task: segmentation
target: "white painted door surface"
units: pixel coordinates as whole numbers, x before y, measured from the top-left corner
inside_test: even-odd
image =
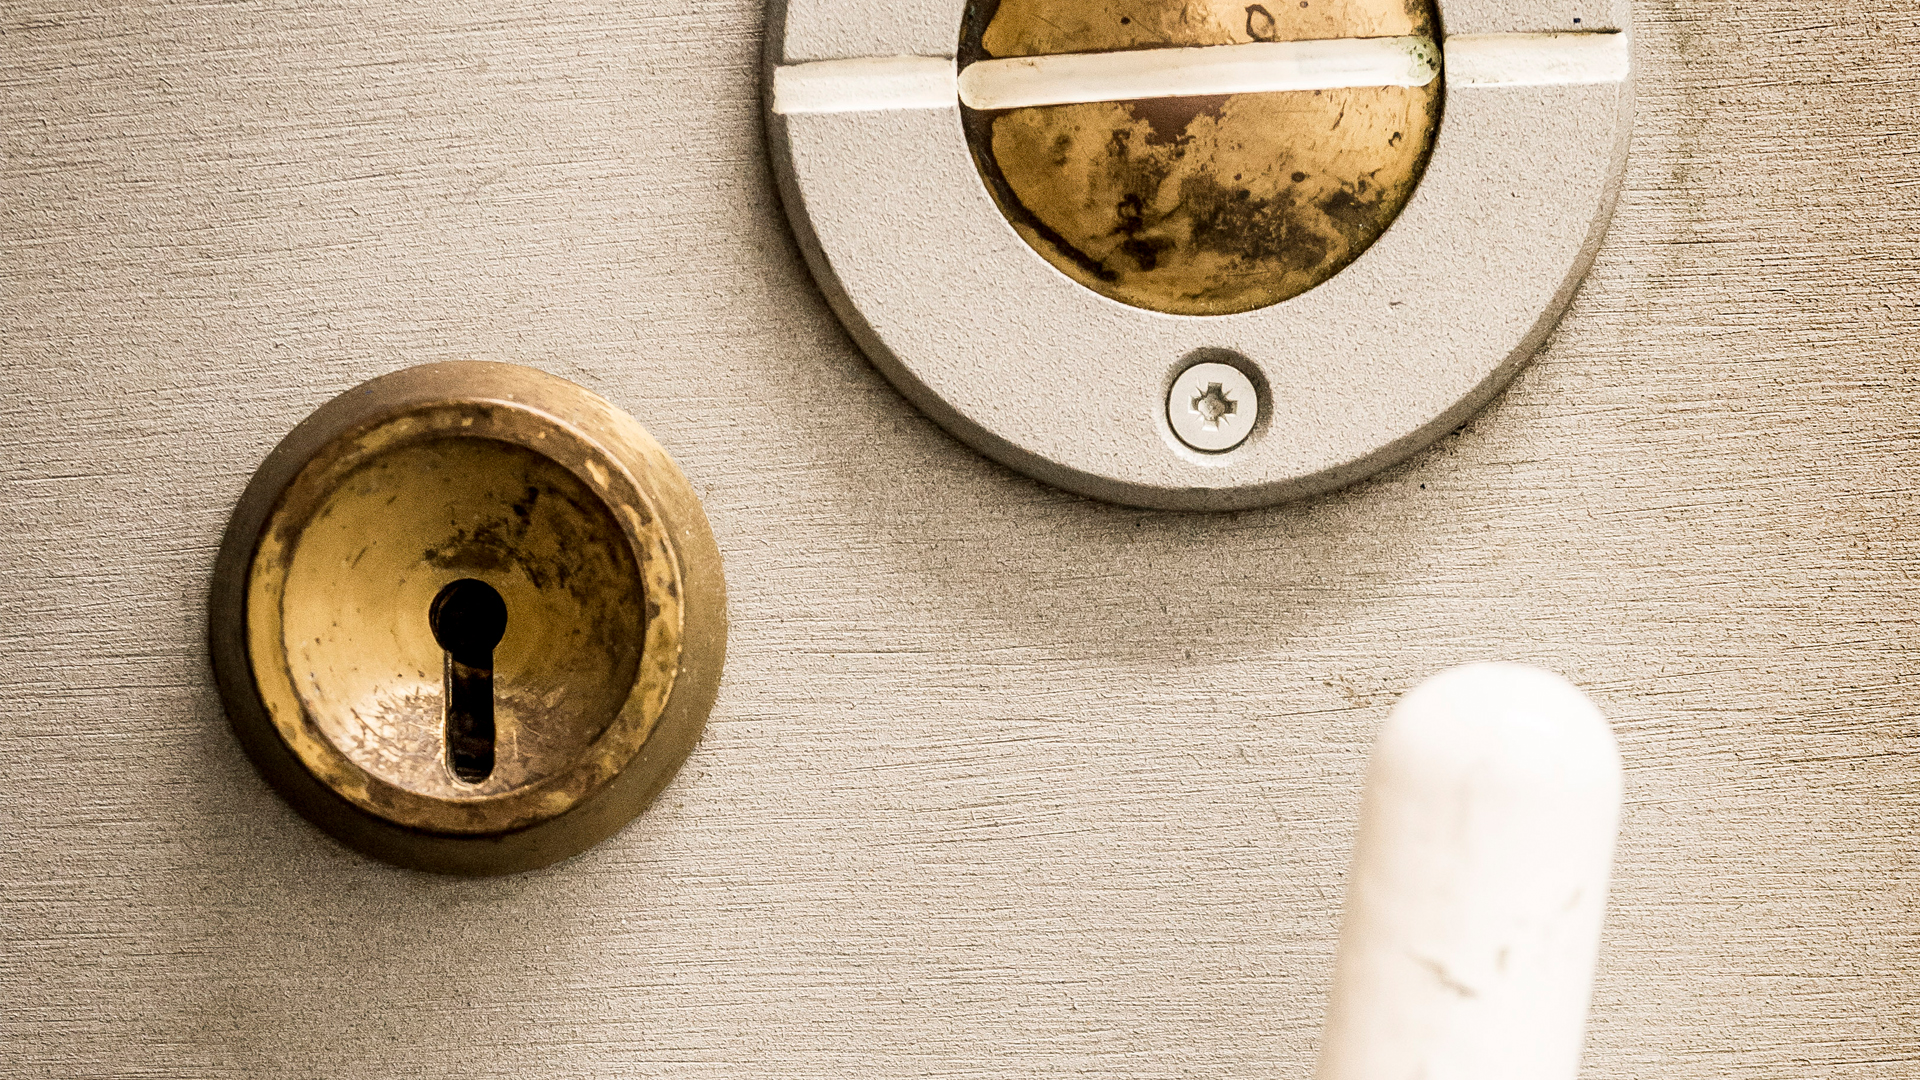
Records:
[[[1920,1075],[1920,497],[1920,131],[1915,122],[1920,21],[1908,2],[1650,0],[1636,10],[1639,119],[1624,197],[1594,273],[1536,364],[1484,414],[1425,454],[1353,489],[1278,509],[1211,516],[1127,510],[1059,493],[985,461],[924,420],[858,355],[801,264],[768,176],[757,96],[762,9],[749,3],[5,4],[0,24],[0,1074],[24,1077],[1306,1077],[1316,1047],[1367,745],[1396,695],[1438,668],[1477,658],[1525,659],[1566,673],[1613,718],[1627,765],[1626,811],[1584,1070],[1590,1078],[1910,1078]],[[672,451],[706,501],[731,585],[731,659],[705,739],[657,807],[570,863],[500,880],[442,879],[369,863],[302,822],[257,776],[227,730],[204,648],[205,596],[218,534],[253,467],[314,406],[375,373],[453,357],[529,363],[577,381],[631,412]]]

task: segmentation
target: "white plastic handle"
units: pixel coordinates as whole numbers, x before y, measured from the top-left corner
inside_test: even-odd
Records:
[[[1618,750],[1606,721],[1580,691],[1556,674],[1517,664],[1475,664],[1443,672],[1416,687],[1396,706],[1376,742],[1369,766],[1319,1069],[1318,1080],[1570,1080],[1577,1072],[1621,801],[1622,775]]]

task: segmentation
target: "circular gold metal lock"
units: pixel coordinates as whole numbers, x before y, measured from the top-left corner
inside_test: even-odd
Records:
[[[658,795],[695,744],[717,689],[725,649],[725,597],[719,557],[700,503],[676,465],[636,421],[584,389],[548,374],[512,365],[468,362],[425,365],[377,378],[333,399],[296,428],[262,464],[237,506],[220,551],[209,609],[212,658],[233,729],[264,775],[302,814],[353,848],[402,865],[448,873],[504,874],[574,855],[619,829]]]
[[[1195,67],[1154,66],[1155,51],[1290,42],[1350,42],[1410,61],[1403,66],[1427,76],[1422,83],[1095,100],[1010,108],[964,108],[963,119],[977,166],[994,200],[1021,238],[1058,270],[1090,289],[1128,305],[1183,315],[1221,315],[1257,309],[1305,293],[1351,263],[1399,216],[1427,163],[1440,114],[1441,82],[1433,76],[1435,13],[1430,0],[1286,0],[1264,5],[1221,0],[1173,4],[1118,0],[1004,0],[968,5],[959,51],[963,104],[976,89],[1055,68],[1051,89],[1064,98],[1132,58],[1139,76],[1176,90]],[[1105,53],[1076,72],[1057,58]]]

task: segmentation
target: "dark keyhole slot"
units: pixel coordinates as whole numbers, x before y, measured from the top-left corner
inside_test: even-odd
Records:
[[[493,681],[493,650],[502,638],[507,621],[506,605],[496,589],[476,579],[459,579],[443,587],[431,604],[429,618],[434,637],[445,651],[446,741],[449,765],[458,780],[476,784],[490,776],[495,764],[495,734]]]

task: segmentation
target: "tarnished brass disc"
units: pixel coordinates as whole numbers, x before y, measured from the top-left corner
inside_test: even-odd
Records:
[[[991,194],[1020,236],[1051,264],[1091,290],[1136,307],[1177,314],[1218,315],[1258,309],[1306,292],[1347,266],[1382,234],[1404,207],[1428,161],[1440,114],[1441,83],[1415,87],[1387,86],[1064,104],[962,113],[975,161]],[[1203,0],[977,0],[968,7],[958,58],[961,65],[985,59],[1285,41],[1434,35],[1437,19],[1431,0],[1289,0],[1265,5]]]
[[[463,874],[528,869],[573,854],[619,829],[666,784],[696,740],[715,691],[724,649],[724,598],[717,553],[696,497],[664,450],[631,418],[580,387],[534,370],[502,364],[456,363],[406,369],[359,386],[324,406],[284,440],[257,473],[230,522],[216,570],[210,616],[213,659],[233,728],[266,777],[306,816],[353,847],[404,865]],[[454,653],[441,639],[440,600],[452,588],[486,591],[505,615],[480,652]],[[485,752],[465,764],[456,764],[455,746]]]

